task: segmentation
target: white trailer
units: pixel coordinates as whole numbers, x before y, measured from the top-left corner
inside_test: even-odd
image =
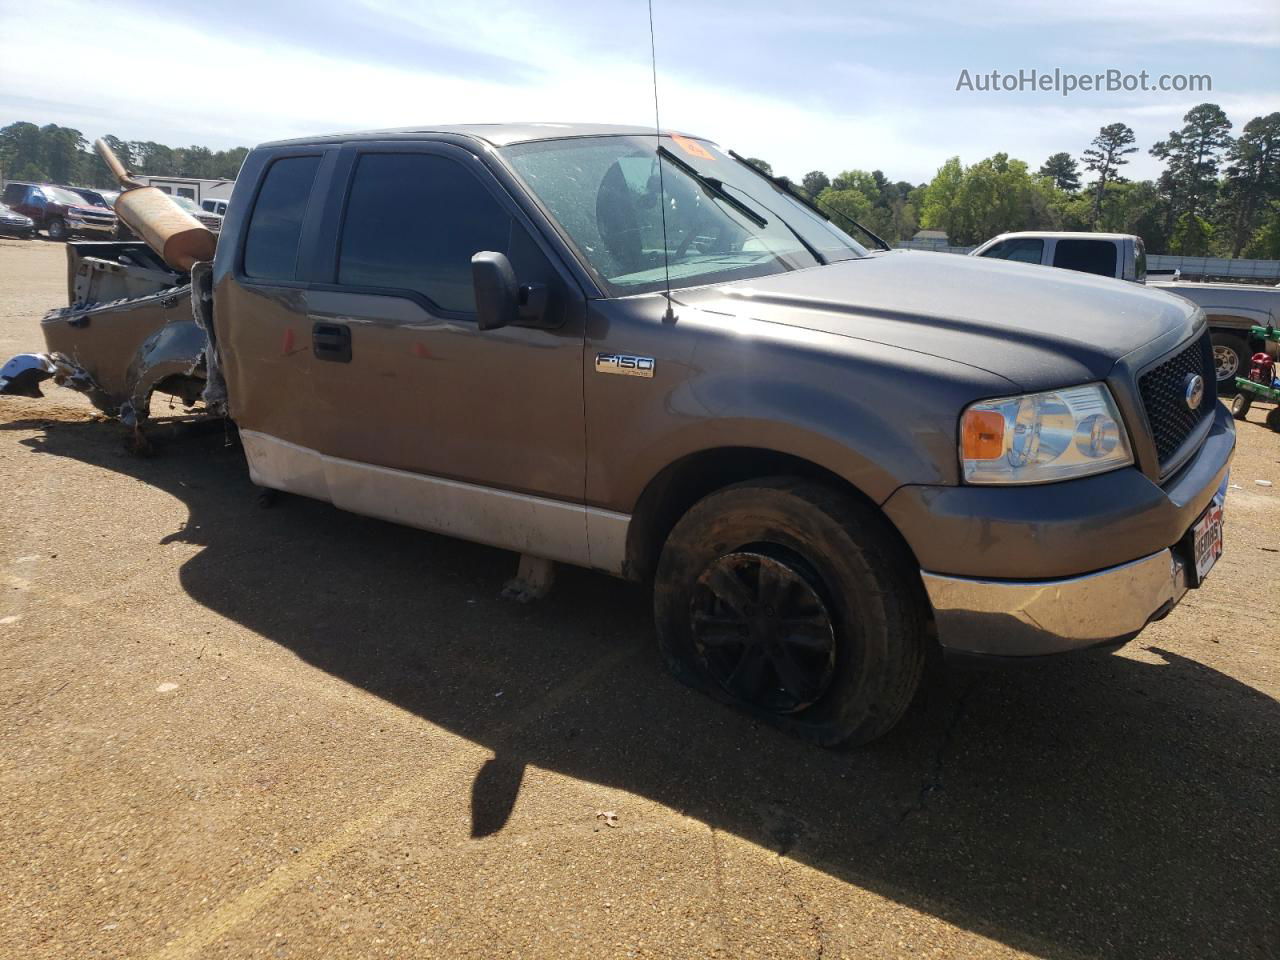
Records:
[[[229,200],[235,180],[173,177],[140,175],[135,177],[139,181],[171,195],[184,196],[199,204],[206,200]]]

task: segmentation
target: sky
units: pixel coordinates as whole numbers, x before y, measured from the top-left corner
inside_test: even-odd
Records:
[[[1177,127],[1188,108],[1207,100],[1220,104],[1238,130],[1254,116],[1280,110],[1280,0],[1010,0],[812,1],[792,7],[773,0],[653,0],[661,124],[770,161],[776,172],[798,178],[810,170],[881,169],[891,180],[927,181],[950,155],[971,163],[1002,150],[1037,167],[1052,152],[1080,153],[1102,125],[1122,120],[1135,130],[1139,148],[1126,172],[1138,179],[1159,173],[1146,149]],[[633,0],[415,3],[411,0],[229,0],[196,5],[162,0],[0,0],[0,126],[19,120],[74,126],[90,138],[110,133],[125,139],[222,148],[308,134],[456,122],[567,121],[653,123],[654,103],[647,6]],[[962,75],[1055,70],[1073,73],[1209,74],[1212,92],[985,92],[956,89]]]

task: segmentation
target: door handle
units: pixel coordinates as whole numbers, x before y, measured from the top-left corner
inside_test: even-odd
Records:
[[[316,359],[337,362],[350,362],[352,357],[351,346],[351,332],[348,325],[324,322],[318,322],[313,325],[313,352]]]

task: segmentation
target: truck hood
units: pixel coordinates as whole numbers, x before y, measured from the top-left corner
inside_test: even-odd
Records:
[[[1120,357],[1163,337],[1171,346],[1191,335],[1200,314],[1187,300],[1112,279],[1030,265],[936,253],[901,251],[740,282],[679,291],[677,301],[710,312],[821,331],[945,357],[998,375],[1026,390],[1104,379]]]

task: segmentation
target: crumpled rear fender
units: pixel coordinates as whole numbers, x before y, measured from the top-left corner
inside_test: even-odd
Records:
[[[134,426],[141,420],[145,420],[152,395],[161,385],[176,378],[181,382],[194,382],[200,385],[181,395],[188,404],[199,397],[204,384],[204,357],[207,341],[205,331],[196,324],[194,317],[185,320],[172,322],[159,330],[144,342],[128,368],[126,380],[130,385],[129,397],[121,404],[117,416],[128,426]]]

